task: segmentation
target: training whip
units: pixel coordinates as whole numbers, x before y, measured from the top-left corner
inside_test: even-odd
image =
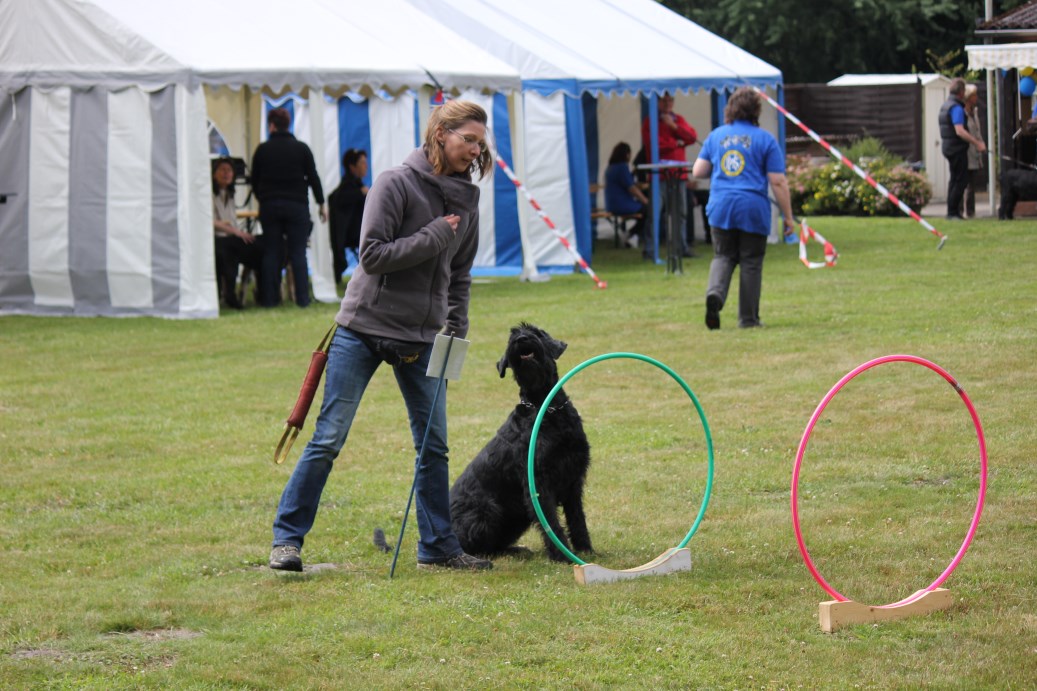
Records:
[[[837,160],[841,162],[907,215],[918,222],[929,231],[940,238],[937,248],[941,250],[947,239],[946,235],[938,231],[922,217],[889,191],[885,186],[873,179],[871,175],[859,167],[835,147],[831,145],[808,127],[759,87],[751,86],[758,94],[787,118],[795,124]]]
[[[287,456],[304,423],[325,368],[327,362],[331,339],[338,325],[334,324],[312,354],[310,365],[306,374],[296,403],[286,422],[284,430],[275,451],[274,460],[276,464],[282,464]]]

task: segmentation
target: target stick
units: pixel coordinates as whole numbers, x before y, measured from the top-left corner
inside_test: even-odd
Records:
[[[871,175],[862,169],[835,147],[831,145],[758,87],[752,86],[755,91],[771,105],[802,130],[837,160],[841,162],[903,212],[916,221],[940,239],[936,249],[942,249],[948,237],[937,230],[928,222],[880,183],[873,179]]]
[[[514,172],[499,155],[495,153],[495,161],[509,179],[524,195],[539,216],[553,233],[558,241],[565,247],[588,276],[593,279],[598,288],[604,289],[608,286],[605,281],[599,278],[584,259],[563,234],[559,232],[554,223],[528,191],[521,181],[516,176]]]

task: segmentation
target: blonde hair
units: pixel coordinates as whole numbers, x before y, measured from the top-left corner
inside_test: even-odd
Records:
[[[978,95],[978,87],[974,84],[969,83],[965,85],[964,92],[964,99],[968,99],[974,96]]]
[[[484,109],[476,103],[462,100],[451,100],[433,109],[428,119],[425,141],[425,151],[435,174],[439,175],[448,173],[449,169],[443,150],[437,138],[439,131],[456,130],[471,120],[486,126],[489,119]],[[469,172],[473,173],[478,170],[480,180],[493,172],[493,155],[488,145],[473,162]]]

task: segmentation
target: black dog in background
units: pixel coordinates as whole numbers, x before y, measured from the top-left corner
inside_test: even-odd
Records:
[[[998,220],[1011,220],[1014,216],[1014,208],[1017,201],[1037,201],[1037,170],[1016,169],[1014,170],[1007,170],[1002,173],[1002,182],[1000,203],[998,211]]]
[[[507,349],[496,366],[502,379],[511,367],[520,391],[520,401],[493,438],[477,455],[456,481],[449,493],[452,525],[464,550],[472,554],[497,554],[515,551],[514,544],[533,523],[540,527],[549,557],[563,562],[566,558],[544,531],[534,510],[528,487],[527,456],[533,425],[542,403],[559,379],[556,362],[568,346],[536,326],[523,323],[511,330]],[[555,535],[571,551],[592,552],[582,501],[584,484],[590,461],[590,448],[578,413],[563,390],[559,390],[545,414],[538,432],[534,478],[540,506]],[[559,522],[558,508],[564,511],[569,539]]]

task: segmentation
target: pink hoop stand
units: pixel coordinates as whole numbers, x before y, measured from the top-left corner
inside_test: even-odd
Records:
[[[871,360],[859,366],[840,379],[824,397],[811,417],[802,436],[795,459],[791,490],[791,507],[794,530],[799,550],[810,573],[823,589],[836,600],[819,603],[819,623],[824,631],[831,632],[845,625],[895,619],[926,613],[952,605],[953,598],[949,591],[939,587],[951,574],[961,561],[976,532],[984,504],[987,481],[987,453],[982,426],[975,408],[963,389],[951,375],[936,364],[919,357],[908,355],[890,355]],[[924,366],[940,375],[954,388],[964,403],[973,421],[977,435],[981,464],[980,485],[976,507],[966,536],[960,548],[946,569],[928,586],[899,601],[886,605],[872,606],[853,602],[830,586],[821,575],[814,564],[804,542],[798,514],[798,485],[803,456],[815,425],[829,402],[850,381],[868,369],[888,362],[908,362]]]

